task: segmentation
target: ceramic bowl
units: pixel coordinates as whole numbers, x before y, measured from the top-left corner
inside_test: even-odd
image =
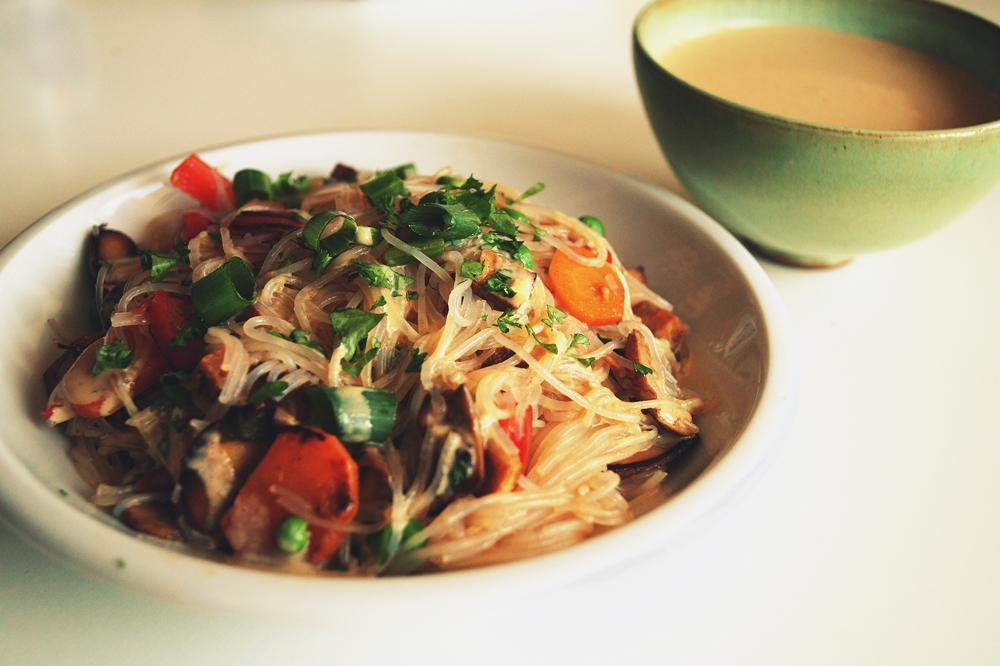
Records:
[[[46,403],[41,374],[58,353],[47,320],[52,318],[71,331],[85,330],[91,291],[84,266],[83,242],[93,224],[104,222],[137,236],[150,217],[137,200],[161,187],[179,158],[144,168],[88,192],[39,220],[0,252],[0,309],[6,316],[0,339],[0,513],[41,546],[112,583],[184,603],[258,613],[318,618],[387,617],[408,608],[425,613],[428,600],[460,599],[469,606],[490,595],[510,596],[575,580],[665,545],[757,478],[775,454],[791,415],[797,389],[795,343],[783,305],[759,265],[731,235],[693,206],[663,190],[579,160],[515,145],[465,137],[427,134],[363,132],[286,137],[198,152],[211,164],[227,165],[228,174],[245,167],[323,175],[338,161],[366,168],[382,168],[411,161],[428,173],[448,164],[458,173],[487,177],[522,188],[543,180],[548,188],[534,199],[575,215],[594,214],[606,221],[609,237],[629,263],[644,264],[652,286],[669,297],[693,331],[689,337],[697,368],[688,384],[719,405],[699,420],[702,444],[675,465],[662,488],[663,504],[630,523],[554,554],[481,569],[389,579],[349,579],[332,575],[300,576],[239,566],[133,532],[87,502],[93,491],[79,478],[67,455],[68,442],[39,415]]]
[[[634,66],[645,109],[662,150],[676,174],[700,205],[737,235],[776,259],[799,265],[835,265],[859,254],[884,250],[924,237],[948,223],[987,192],[1000,178],[1000,120],[972,127],[935,131],[880,131],[819,125],[762,112],[717,97],[685,83],[655,62],[657,57],[687,38],[730,27],[764,24],[787,24],[823,27],[893,42],[931,55],[968,71],[1000,94],[1000,27],[963,11],[923,0],[660,0],[647,6],[636,19],[633,43]]]

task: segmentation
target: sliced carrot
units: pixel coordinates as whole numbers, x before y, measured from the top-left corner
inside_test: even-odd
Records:
[[[295,494],[308,505],[308,511],[324,521],[347,525],[355,518],[359,504],[359,481],[357,464],[336,437],[319,430],[303,427],[296,427],[280,433],[238,494],[232,506],[221,520],[223,532],[236,554],[253,554],[276,555],[280,553],[276,540],[277,531],[282,522],[293,514],[278,502],[280,490]],[[344,532],[327,526],[309,524],[311,535],[306,558],[312,565],[322,565],[339,549],[344,537]],[[300,516],[308,521],[311,516]]]
[[[599,266],[589,266],[578,263],[563,251],[559,250],[555,252],[548,270],[553,292],[563,309],[578,319],[589,325],[608,325],[616,323],[621,320],[624,310],[624,291],[620,278],[610,263]],[[593,257],[594,253],[585,249],[577,249],[581,254]]]

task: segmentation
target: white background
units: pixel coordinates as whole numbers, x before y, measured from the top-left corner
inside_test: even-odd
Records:
[[[802,397],[790,436],[772,469],[739,504],[675,548],[566,589],[542,592],[510,604],[484,598],[475,607],[375,618],[364,632],[275,621],[173,606],[93,580],[52,559],[0,523],[0,664],[150,664],[477,663],[880,664],[1000,663],[1000,311],[1000,188],[953,224],[925,240],[833,270],[803,271],[762,262],[791,312],[803,353]],[[680,191],[647,126],[630,67],[630,27],[643,0],[522,0],[499,2],[424,0],[85,2],[6,0],[0,12],[0,245],[61,202],[117,174],[194,148],[282,133],[337,129],[441,130],[508,139],[575,155]],[[998,0],[964,0],[958,4],[1000,23]]]

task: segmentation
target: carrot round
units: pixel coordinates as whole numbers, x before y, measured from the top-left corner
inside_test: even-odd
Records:
[[[624,308],[624,291],[620,278],[610,264],[603,264],[599,266],[589,266],[578,263],[562,250],[557,250],[554,255],[548,270],[553,292],[563,309],[578,319],[589,325],[613,325],[622,319]],[[580,253],[595,256],[593,252],[581,248]]]

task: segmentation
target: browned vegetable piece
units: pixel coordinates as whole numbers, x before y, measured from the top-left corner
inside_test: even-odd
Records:
[[[137,257],[139,253],[136,243],[127,235],[120,231],[108,229],[105,224],[93,227],[88,245],[89,265],[92,275],[96,276],[102,262],[109,264],[127,257]]]
[[[224,512],[228,510],[240,489],[264,455],[274,437],[273,411],[244,406],[229,411],[222,421],[202,433],[192,446],[186,457],[180,476],[181,493],[179,503],[184,518],[191,527],[205,534],[214,533]]]
[[[495,309],[505,311],[509,309],[518,310],[528,302],[537,274],[522,267],[519,263],[497,254],[487,249],[481,251],[479,262],[483,264],[483,272],[474,279],[473,290],[474,294],[488,303]],[[484,285],[488,279],[495,275],[499,270],[504,270],[509,277],[507,283],[513,291],[513,295],[508,297],[497,291],[486,291]]]
[[[357,181],[358,173],[356,169],[342,163],[337,163],[331,172],[330,176],[330,180],[340,182],[349,182],[353,183]]]
[[[676,353],[680,348],[681,344],[689,332],[689,328],[683,323],[679,317],[669,310],[657,306],[649,302],[642,302],[633,307],[633,311],[651,331],[655,337],[668,341],[672,350]]]
[[[483,361],[480,367],[488,367],[499,364],[515,355],[513,351],[506,347],[498,347]]]
[[[424,438],[431,438],[437,453],[436,471],[429,485],[436,498],[431,507],[431,514],[441,510],[454,495],[474,492],[484,479],[485,471],[484,446],[480,426],[474,411],[472,395],[464,385],[443,395],[435,389],[422,406],[417,420],[424,430]]]
[[[625,267],[625,272],[639,283],[648,286],[648,281],[645,272],[644,266]]]
[[[385,460],[371,447],[366,447],[364,454],[357,460],[359,476],[359,506],[356,520],[367,524],[376,523],[385,519],[387,511],[391,507],[393,498],[392,488],[390,483],[391,475]]]
[[[485,451],[485,476],[484,481],[476,491],[477,496],[498,492],[508,492],[514,489],[522,470],[522,464],[518,452],[509,450],[498,442],[491,440],[487,443]]]
[[[618,474],[620,478],[625,479],[640,473],[659,468],[663,468],[689,451],[700,441],[696,434],[695,436],[680,441],[670,448],[665,450],[659,447],[652,447],[643,452],[644,456],[634,456],[624,461],[608,465],[608,470]]]
[[[209,382],[213,384],[216,389],[221,389],[223,383],[228,376],[228,371],[223,370],[222,363],[225,357],[225,345],[220,345],[211,352],[204,356],[199,362],[198,367]]]
[[[152,500],[130,505],[122,511],[121,518],[125,524],[137,531],[152,535],[158,538],[178,542],[186,541],[177,523],[177,508],[167,499],[162,500]]]
[[[691,413],[677,400],[670,395],[662,381],[650,374],[643,374],[626,364],[621,367],[615,368],[613,372],[620,385],[632,396],[639,400],[669,400],[672,404],[652,410],[653,414],[657,421],[670,430],[682,435],[689,436],[698,432],[698,428],[693,422]],[[652,366],[652,355],[641,335],[633,331],[626,340],[624,354],[627,359],[648,368]]]
[[[51,394],[63,377],[83,351],[96,341],[104,337],[101,332],[80,337],[68,345],[56,344],[65,351],[46,370],[42,375],[47,392]]]

